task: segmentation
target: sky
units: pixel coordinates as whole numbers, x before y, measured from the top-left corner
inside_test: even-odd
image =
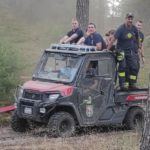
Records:
[[[116,13],[115,9],[116,11],[118,7],[119,10],[120,4],[122,0],[107,0],[108,2],[108,4],[110,16],[116,16],[116,17],[120,14]]]

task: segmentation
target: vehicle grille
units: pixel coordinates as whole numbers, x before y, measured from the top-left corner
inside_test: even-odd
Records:
[[[25,101],[21,100],[21,105],[28,106],[34,106],[34,102],[29,101]]]
[[[35,100],[42,100],[42,94],[40,93],[36,93],[32,91],[24,91],[23,98]]]

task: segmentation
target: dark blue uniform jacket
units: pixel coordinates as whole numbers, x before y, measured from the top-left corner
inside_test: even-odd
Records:
[[[93,34],[88,36],[89,37],[86,37],[84,44],[87,45],[92,46],[96,46],[97,43],[102,43],[102,49],[106,49],[106,44],[104,40],[100,34],[96,32],[94,33]]]
[[[126,53],[130,52],[128,53],[132,52],[136,52],[136,53],[138,52],[139,44],[139,36],[137,28],[134,25],[130,28],[126,27],[126,25],[124,24],[120,26],[115,33],[115,35],[114,35],[117,40],[117,48],[125,51],[125,53],[128,52]]]

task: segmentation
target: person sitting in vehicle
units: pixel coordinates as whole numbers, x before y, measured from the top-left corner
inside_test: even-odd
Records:
[[[137,27],[139,34],[139,42],[140,42],[139,46],[140,44],[139,48],[140,56],[142,57],[140,57],[143,64],[145,63],[144,50],[143,41],[144,43],[144,35],[142,31],[143,27],[143,21],[142,20],[138,20],[135,24],[136,28]]]
[[[106,44],[102,36],[97,32],[96,31],[96,25],[93,23],[89,23],[88,26],[86,34],[84,38],[79,40],[77,44],[79,44],[84,43],[85,45],[92,46],[96,46],[97,51],[98,50],[101,50],[106,49]]]
[[[69,44],[77,43],[80,38],[83,37],[83,32],[80,28],[79,26],[79,22],[75,19],[73,19],[72,22],[72,30],[67,33],[60,41],[61,44],[71,43]]]
[[[82,45],[80,44],[84,44],[85,40],[90,34],[89,30],[88,29],[87,27],[86,32],[83,37],[81,37],[77,43],[77,44]]]
[[[96,48],[97,50],[101,50],[106,49],[106,44],[102,36],[97,32],[96,31],[96,25],[93,23],[89,23],[88,26],[88,30],[89,34],[85,39],[84,44],[90,46],[96,46]]]
[[[99,73],[97,72],[98,62],[96,61],[91,61],[88,66],[86,71],[86,75],[90,77],[97,75]]]

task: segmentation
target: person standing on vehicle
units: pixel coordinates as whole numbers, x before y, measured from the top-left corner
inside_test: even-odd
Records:
[[[69,44],[77,43],[80,38],[83,37],[83,32],[80,28],[79,26],[79,22],[75,19],[73,19],[72,22],[72,30],[67,33],[60,41],[61,44],[71,43]]]
[[[101,50],[106,49],[106,44],[103,38],[100,34],[96,32],[96,25],[93,23],[89,23],[88,26],[88,30],[87,28],[89,35],[86,37],[85,38],[84,44],[90,46],[96,46],[97,51],[98,50]]]
[[[105,34],[105,38],[104,38],[106,45],[106,47],[108,47],[110,42],[111,42],[111,40],[113,37],[115,33],[115,31],[116,30],[112,29],[110,30]],[[115,50],[115,45],[114,43],[110,49],[111,51]]]
[[[117,50],[118,48],[117,55],[117,59],[119,63],[118,69],[119,81],[120,89],[123,90],[127,90],[128,88],[132,89],[136,89],[137,88],[136,85],[139,68],[139,57],[138,53],[139,45],[139,36],[137,28],[133,25],[133,20],[134,16],[132,13],[128,13],[126,14],[125,23],[121,25],[120,25],[118,29],[116,31],[113,38],[112,39],[109,46],[107,47],[109,48],[111,47],[115,40],[117,40]]]
[[[143,42],[144,40],[144,35],[142,31],[141,31],[143,27],[143,21],[142,20],[138,20],[135,24],[135,25],[137,28],[139,32],[139,37],[140,45],[139,50],[140,48],[140,54],[143,65],[145,63],[144,52]]]

